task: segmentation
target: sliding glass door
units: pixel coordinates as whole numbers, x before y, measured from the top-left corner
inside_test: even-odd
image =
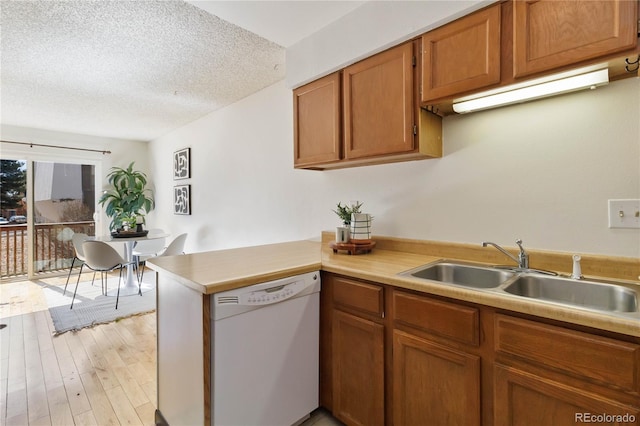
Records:
[[[63,162],[1,159],[0,167],[2,206],[0,214],[0,278],[27,276],[31,278],[39,274],[63,271],[70,267],[75,254],[72,242],[73,234],[79,232],[95,236],[96,178],[96,165],[90,164]]]
[[[65,269],[69,267],[75,254],[72,242],[72,235],[78,232],[95,236],[95,225],[94,218],[96,198],[95,183],[95,166],[86,164],[71,164],[67,163],[35,161],[33,165],[33,206],[32,213],[33,229],[31,241],[33,273],[37,274]]]

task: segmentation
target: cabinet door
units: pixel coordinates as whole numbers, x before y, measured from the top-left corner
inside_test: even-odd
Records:
[[[634,48],[637,43],[637,2],[626,0],[581,0],[567,1],[545,0],[515,1],[514,8],[514,76],[519,77],[538,72],[556,68]]]
[[[413,43],[407,43],[373,56],[344,69],[343,73],[344,87],[345,159],[354,159],[414,151],[413,114],[414,87],[413,80]]]
[[[640,417],[640,408],[630,406],[553,381],[513,368],[501,365],[495,365],[495,384],[494,417],[496,426],[542,425],[571,426],[581,423],[620,424],[634,424]],[[608,419],[596,419],[588,420],[586,416],[604,415],[612,416]]]
[[[475,356],[415,337],[395,329],[393,348],[393,407],[394,425],[457,425],[464,426],[481,425],[480,369],[480,358]]]
[[[376,426],[384,424],[384,329],[383,325],[334,309],[333,322],[333,415],[348,425]]]
[[[294,166],[299,167],[336,161],[341,158],[341,146],[342,146],[340,73],[337,72],[296,89],[293,92],[294,108]]]
[[[422,103],[449,97],[495,84],[500,83],[500,4],[491,7],[462,18],[423,35],[422,40]]]

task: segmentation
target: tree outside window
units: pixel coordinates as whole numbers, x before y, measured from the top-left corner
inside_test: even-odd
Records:
[[[24,199],[26,195],[26,169],[24,161],[14,160],[0,160],[0,209],[3,216],[6,215],[24,214],[25,210]]]

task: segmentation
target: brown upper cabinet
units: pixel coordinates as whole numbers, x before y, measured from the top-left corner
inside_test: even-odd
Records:
[[[413,95],[414,91],[413,74],[413,64],[414,56],[412,43],[407,43],[373,56],[348,67],[343,70],[344,86],[345,159],[356,159],[392,153],[408,152],[414,150],[413,117]]]
[[[445,107],[454,98],[487,89],[515,83],[547,74],[638,53],[638,1],[632,0],[513,0],[501,2],[466,16],[427,33],[422,36],[422,91],[421,100],[423,105],[440,105],[444,113],[451,112]],[[617,72],[625,73],[623,66],[616,68]]]
[[[446,97],[453,94],[468,92],[477,89],[500,83],[500,16],[501,9],[499,4],[462,18],[428,33],[422,36],[422,103]]]
[[[520,77],[539,72],[551,70],[583,61],[598,58],[632,49],[637,45],[638,31],[638,2],[629,0],[577,1],[558,1],[548,0],[528,1],[515,1],[513,12],[514,32],[514,77]]]
[[[341,103],[341,77],[340,72],[336,72],[299,88],[293,91],[294,105],[294,166],[299,167],[326,162],[339,161],[342,155],[341,116],[342,112]]]
[[[294,90],[294,166],[300,168],[320,169],[335,168],[437,157],[442,156],[442,136],[441,117],[420,108],[417,87],[420,65],[417,61],[420,40],[408,42],[363,60],[345,68],[340,72],[320,79]],[[342,80],[342,92],[339,88]]]
[[[386,50],[294,90],[294,164],[295,168],[324,169],[442,157],[442,125],[440,116],[453,112],[451,106],[454,98],[585,65],[607,62],[611,80],[636,75],[625,71],[624,57],[640,53],[637,0],[505,0],[497,3],[431,31],[419,38]],[[438,110],[438,116],[426,110]]]

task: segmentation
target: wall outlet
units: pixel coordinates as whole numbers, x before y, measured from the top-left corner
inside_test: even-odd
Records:
[[[608,200],[608,206],[609,228],[640,228],[640,199],[615,199],[613,200]]]

